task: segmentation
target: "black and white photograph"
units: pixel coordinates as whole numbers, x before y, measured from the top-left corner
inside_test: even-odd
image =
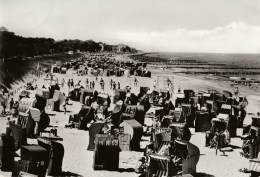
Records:
[[[0,0],[0,177],[52,177],[56,176],[107,177],[260,177],[260,0]]]

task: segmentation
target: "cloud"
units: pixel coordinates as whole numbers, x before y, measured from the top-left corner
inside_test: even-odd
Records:
[[[260,53],[260,26],[250,25],[244,22],[234,22],[224,26],[222,26],[211,29],[190,30],[184,29],[178,29],[171,31],[165,31],[161,32],[157,31],[153,32],[134,32],[120,31],[116,33],[116,37],[122,42],[134,45],[136,48],[148,51],[171,52],[195,52],[238,53]]]

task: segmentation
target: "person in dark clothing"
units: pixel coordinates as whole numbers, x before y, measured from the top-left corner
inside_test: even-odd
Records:
[[[92,85],[92,89],[95,89],[95,82],[93,80]]]
[[[67,83],[69,89],[70,89],[71,83],[70,82],[70,78]]]
[[[71,80],[71,87],[75,88],[74,87],[74,82],[72,78]]]
[[[14,101],[12,97],[11,100],[9,103],[10,107],[10,111],[12,111],[14,103]]]
[[[110,89],[114,88],[113,87],[113,80],[111,78],[110,83]]]
[[[113,90],[117,89],[116,88],[116,82],[114,80],[113,85]]]
[[[118,82],[118,89],[120,89],[120,82]]]
[[[89,87],[89,81],[90,80],[86,79],[86,89],[90,88]]]

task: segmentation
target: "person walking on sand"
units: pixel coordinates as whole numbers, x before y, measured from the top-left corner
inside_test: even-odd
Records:
[[[105,83],[103,80],[102,85],[102,89],[104,92]]]
[[[89,89],[89,82],[87,78],[86,81],[86,89]]]
[[[117,82],[113,81],[113,90],[117,89],[116,88],[116,83]]]
[[[71,87],[75,88],[74,87],[74,82],[72,78],[71,80]]]
[[[69,89],[70,89],[71,83],[70,82],[70,78],[67,83]]]
[[[64,77],[61,84],[62,88],[63,88],[65,83],[67,82],[65,80]]]
[[[90,81],[89,84],[89,88],[92,89],[92,81]]]
[[[101,89],[104,90],[104,81],[101,77],[100,83]]]
[[[11,113],[13,108],[14,102],[13,98],[12,97],[9,103],[10,107],[10,111]]]
[[[65,97],[65,102],[63,106],[64,110],[64,114],[66,114],[67,110],[67,107],[65,106],[70,105],[72,105],[68,103],[69,99],[69,97]],[[63,95],[65,95],[64,93]]]
[[[113,80],[111,78],[110,83],[110,89],[114,88],[113,87]]]
[[[93,80],[92,84],[92,88],[95,89],[95,82]]]

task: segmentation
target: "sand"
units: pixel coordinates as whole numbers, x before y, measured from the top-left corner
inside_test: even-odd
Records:
[[[92,167],[93,165],[93,151],[88,151],[87,149],[89,137],[88,135],[88,131],[64,128],[65,124],[68,124],[69,115],[79,112],[80,107],[80,103],[69,101],[74,104],[68,107],[69,113],[65,114],[62,112],[53,112],[48,109],[46,111],[50,116],[51,121],[50,125],[58,126],[58,135],[63,138],[62,144],[64,145],[65,151],[63,162],[63,171],[75,176],[100,177],[110,176],[117,177],[136,177],[140,175],[134,172],[134,169],[136,164],[143,153],[142,152],[126,151],[120,153],[119,171],[112,172],[108,171],[94,171]],[[250,176],[237,170],[241,168],[249,168],[249,160],[240,156],[242,141],[238,138],[232,138],[231,143],[235,148],[233,152],[226,152],[227,156],[222,156],[219,151],[217,156],[214,151],[216,150],[205,147],[205,133],[195,133],[193,128],[191,128],[192,136],[190,141],[199,147],[201,155],[197,167],[197,173],[195,176],[238,177]],[[175,90],[176,90],[180,84],[182,89],[193,89],[194,91],[205,90],[209,88],[215,89],[220,91],[225,90],[233,90],[229,83],[224,83],[220,81],[206,79],[200,76],[174,75],[174,84]],[[96,83],[96,89],[99,91],[111,94],[114,92],[110,88],[109,82],[111,78],[117,82],[121,82],[121,88],[130,85],[133,93],[139,93],[139,86],[146,86],[153,87],[153,81],[157,79],[157,76],[173,76],[172,72],[169,70],[155,69],[149,66],[149,68],[152,72],[152,78],[142,78],[138,77],[139,82],[138,86],[133,86],[134,76],[129,78],[123,77],[102,77],[106,83],[105,87],[105,91],[101,91],[98,83]],[[246,95],[249,101],[249,105],[246,112],[255,113],[259,111],[260,99],[259,95],[245,89],[241,89],[241,94]],[[76,84],[80,79],[83,86],[87,77],[90,81],[95,80],[95,77],[89,76],[76,76],[70,69],[66,75],[56,74],[54,75],[61,81],[64,77],[66,81],[72,78]],[[6,118],[0,116],[0,133],[5,132],[5,126]],[[141,143],[141,147],[145,147],[149,142],[147,137],[143,137]],[[38,78],[36,85],[41,86],[44,82],[43,78]],[[251,123],[251,117],[247,115],[244,123],[249,124]],[[0,175],[7,176],[11,176],[11,172],[4,172],[0,171]],[[60,89],[67,94],[69,90],[68,90],[66,83],[64,88]],[[36,143],[36,139],[29,139],[29,143]],[[116,58],[122,60],[127,56],[117,56]],[[238,135],[242,135],[242,129],[238,129]],[[32,80],[32,77],[27,77]]]

